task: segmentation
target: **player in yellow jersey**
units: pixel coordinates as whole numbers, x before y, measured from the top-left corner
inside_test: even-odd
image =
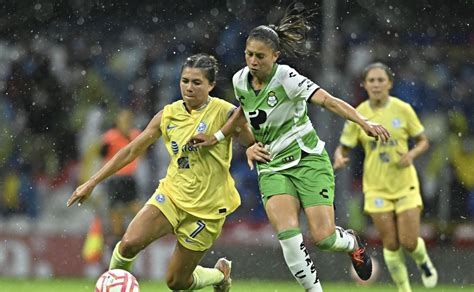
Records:
[[[220,99],[208,96],[216,84],[217,62],[214,57],[204,54],[198,54],[187,58],[181,69],[180,87],[183,100],[168,105],[153,118],[143,132],[129,144],[121,150],[102,168],[85,183],[77,188],[68,201],[67,205],[80,204],[88,198],[96,185],[119,170],[139,156],[154,142],[162,136],[171,159],[165,178],[160,181],[159,187],[129,225],[122,239],[115,247],[109,269],[122,269],[130,271],[132,264],[138,253],[152,242],[168,234],[174,234],[177,239],[177,244],[168,266],[166,277],[168,287],[172,290],[194,290],[213,285],[215,291],[229,291],[231,282],[230,278],[231,262],[223,258],[219,259],[214,268],[205,268],[198,265],[205,252],[210,248],[220,233],[226,217],[240,205],[240,198],[229,171],[231,156],[231,139],[227,139],[217,147],[209,148],[197,148],[187,143],[191,137],[199,133],[214,133],[222,127],[235,109],[233,105]],[[247,126],[239,130],[239,140],[249,145],[255,141]]]
[[[407,269],[404,262],[403,250],[407,251],[415,261],[420,270],[423,282],[426,287],[434,287],[437,283],[437,272],[428,255],[423,239],[419,237],[420,229],[420,218],[423,205],[416,170],[413,164],[413,160],[428,149],[429,143],[423,127],[411,106],[397,98],[389,95],[393,82],[393,75],[388,67],[381,63],[373,63],[365,69],[363,77],[363,85],[368,94],[369,99],[358,106],[357,110],[371,121],[385,126],[391,134],[390,139],[385,143],[371,139],[354,123],[347,121],[340,138],[340,144],[335,151],[334,160],[334,169],[343,168],[349,161],[348,152],[360,142],[364,150],[365,154],[363,180],[363,190],[365,197],[364,210],[370,215],[377,230],[382,238],[384,259],[392,278],[400,291],[411,291]],[[416,145],[409,150],[408,143],[409,138],[414,138]]]

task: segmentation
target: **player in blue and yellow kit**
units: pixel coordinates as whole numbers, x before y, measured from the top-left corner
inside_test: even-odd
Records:
[[[240,205],[240,198],[229,171],[231,156],[231,138],[227,139],[216,147],[210,148],[196,148],[187,142],[196,133],[213,133],[220,129],[235,109],[233,105],[220,99],[208,96],[214,87],[217,70],[217,61],[212,57],[202,53],[188,58],[181,69],[180,87],[183,100],[168,105],[153,118],[141,134],[112,158],[109,162],[85,183],[77,188],[68,201],[66,205],[80,204],[88,198],[96,185],[116,172],[143,153],[154,142],[162,136],[171,159],[165,178],[161,180],[158,188],[130,224],[121,240],[114,249],[109,268],[131,270],[131,266],[138,253],[152,242],[168,234],[176,234],[177,244],[168,267],[166,277],[168,287],[173,290],[192,290],[214,285],[215,291],[228,291],[230,287],[230,275],[231,263],[223,258],[218,260],[214,269],[205,268],[198,265],[206,250],[210,248],[220,233],[226,217]],[[253,136],[246,126],[239,133],[239,138],[246,144],[253,143]]]
[[[347,121],[340,139],[341,144],[336,150],[334,157],[334,169],[343,168],[349,160],[348,155],[350,150],[360,143],[364,150],[365,154],[363,180],[363,190],[365,197],[364,209],[371,217],[375,226],[382,238],[384,259],[394,281],[400,292],[406,292],[411,291],[407,270],[404,260],[403,249],[407,250],[416,263],[421,272],[423,282],[426,287],[434,287],[437,282],[437,272],[428,255],[423,239],[419,237],[420,229],[420,213],[423,205],[416,170],[413,164],[413,160],[428,149],[429,145],[424,129],[415,112],[410,105],[395,97],[388,95],[393,83],[393,75],[388,67],[381,63],[375,63],[368,66],[364,72],[363,85],[368,94],[369,99],[358,106],[357,110],[372,121],[384,125],[391,133],[390,139],[385,143],[381,143],[367,137],[356,124]],[[408,138],[414,138],[415,146],[409,150],[408,145]]]

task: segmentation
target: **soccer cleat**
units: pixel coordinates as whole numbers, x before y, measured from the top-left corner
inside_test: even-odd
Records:
[[[219,258],[215,265],[215,268],[222,272],[224,274],[224,278],[222,282],[213,286],[214,288],[214,292],[226,292],[230,291],[232,281],[230,276],[231,272],[231,268],[232,262],[228,260],[225,258]]]
[[[349,229],[345,231],[352,235],[353,235],[356,241],[357,245],[357,249],[349,254],[351,258],[352,264],[359,278],[365,281],[371,277],[372,271],[372,262],[370,257],[366,251],[364,246],[361,241],[360,237],[358,236],[354,230]]]
[[[419,269],[421,273],[422,282],[426,288],[432,288],[436,286],[437,285],[438,275],[437,271],[434,266],[430,259],[428,257],[428,260],[424,263],[419,266]]]

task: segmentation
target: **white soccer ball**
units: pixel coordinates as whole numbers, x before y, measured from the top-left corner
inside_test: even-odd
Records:
[[[139,292],[139,285],[136,279],[132,274],[127,271],[119,269],[115,269],[104,272],[97,281],[96,284],[95,292]]]

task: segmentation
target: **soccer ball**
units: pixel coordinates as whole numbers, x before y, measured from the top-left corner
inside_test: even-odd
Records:
[[[95,292],[139,292],[139,285],[136,279],[132,274],[127,271],[119,269],[115,269],[104,272],[97,281],[96,284]]]

